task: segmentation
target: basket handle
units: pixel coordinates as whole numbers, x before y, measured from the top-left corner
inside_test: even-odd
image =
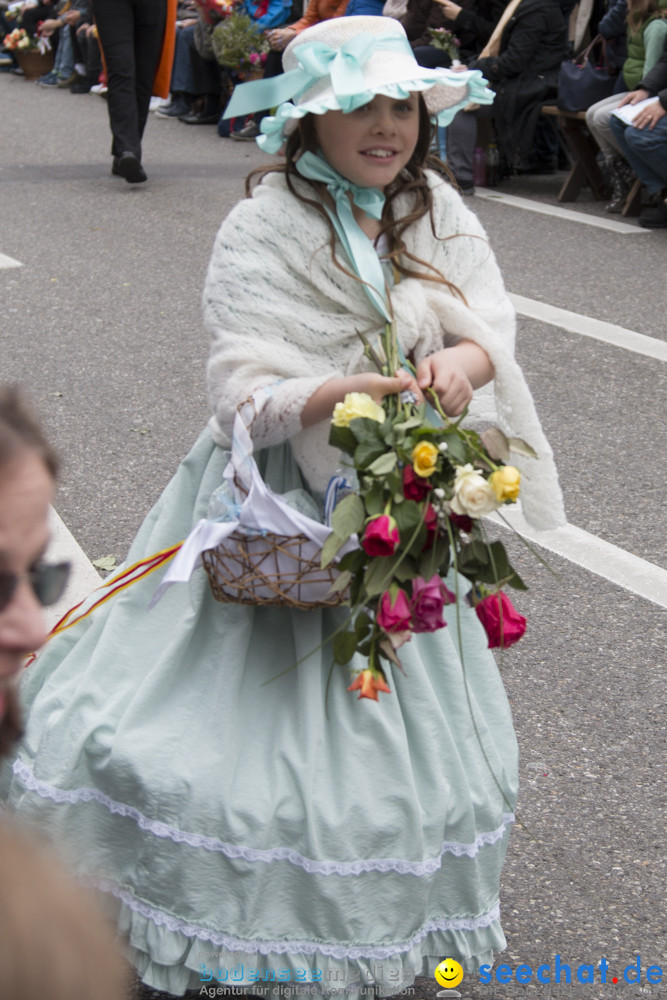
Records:
[[[244,495],[248,496],[254,479],[260,478],[254,457],[254,445],[251,434],[254,421],[261,411],[270,395],[270,391],[261,389],[238,405],[232,432],[231,465],[233,469],[233,481],[238,490]]]

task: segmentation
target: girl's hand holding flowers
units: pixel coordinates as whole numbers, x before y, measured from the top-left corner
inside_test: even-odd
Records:
[[[422,360],[417,367],[417,381],[421,390],[429,389],[435,392],[446,415],[452,417],[459,416],[472,399],[473,391],[491,380],[494,374],[493,367],[485,351],[472,341],[461,340],[455,346],[441,350]]]

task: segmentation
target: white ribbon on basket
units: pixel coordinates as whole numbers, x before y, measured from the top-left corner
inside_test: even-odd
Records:
[[[320,551],[332,531],[330,527],[308,517],[287,504],[280,495],[273,492],[263,480],[254,457],[254,447],[250,431],[252,421],[262,408],[270,392],[263,390],[238,408],[233,429],[231,458],[222,476],[229,485],[240,508],[238,520],[221,522],[202,518],[185,540],[157,588],[148,606],[149,610],[160,600],[168,587],[175,583],[188,581],[195,570],[201,566],[201,553],[217,546],[235,532],[257,537],[273,534],[289,536],[302,535],[311,540],[302,547],[305,558],[312,558]],[[340,549],[337,559],[358,546],[356,534]],[[329,588],[320,586],[320,593],[312,595],[311,600],[322,599]]]

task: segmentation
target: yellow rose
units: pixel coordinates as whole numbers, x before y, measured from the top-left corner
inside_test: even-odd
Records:
[[[514,466],[504,466],[493,472],[489,478],[489,482],[494,490],[497,500],[501,503],[507,501],[515,502],[518,497],[520,490],[520,481],[521,477],[519,472]]]
[[[499,505],[494,491],[490,484],[479,471],[469,464],[456,468],[453,497],[450,502],[451,509],[458,515],[467,515],[474,518],[480,517],[496,509]]]
[[[435,471],[439,452],[437,447],[428,441],[423,441],[416,445],[412,452],[412,456],[413,468],[416,475],[423,478],[429,478]]]
[[[351,392],[346,395],[343,402],[337,403],[334,408],[332,422],[337,427],[347,427],[354,418],[367,418],[382,423],[387,419],[383,407],[378,404],[366,393]]]

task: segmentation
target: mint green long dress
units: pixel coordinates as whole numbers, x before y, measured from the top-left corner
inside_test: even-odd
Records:
[[[482,627],[468,606],[447,607],[448,628],[415,637],[401,652],[406,672],[390,675],[391,692],[376,703],[347,692],[349,671],[332,665],[326,641],[346,610],[294,611],[218,604],[198,569],[188,584],[173,586],[153,611],[145,611],[160,572],[127,589],[50,643],[25,673],[22,694],[27,716],[26,736],[15,763],[5,767],[4,792],[11,808],[48,835],[66,855],[77,874],[97,886],[111,911],[139,974],[149,985],[176,994],[220,981],[256,993],[312,984],[318,991],[391,995],[427,974],[446,956],[456,957],[471,974],[505,944],[499,920],[499,881],[516,792],[517,751],[508,702]],[[142,527],[127,558],[130,564],[183,538],[202,515],[229,456],[204,432]],[[285,445],[263,454],[266,479],[277,489],[294,487],[298,473]]]

